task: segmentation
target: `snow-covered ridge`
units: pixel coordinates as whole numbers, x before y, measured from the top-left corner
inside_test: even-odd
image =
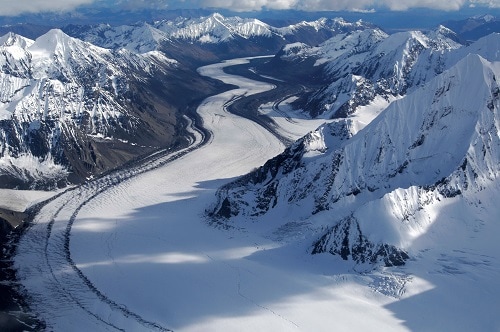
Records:
[[[365,28],[372,25],[366,23],[362,21],[353,22],[349,22],[341,18],[337,18],[329,19],[325,18],[321,18],[314,21],[304,21],[284,27],[278,28],[274,28],[274,30],[284,35],[293,34],[299,30],[305,28],[312,28],[318,32],[321,30],[326,29],[338,32],[353,31]]]
[[[210,16],[197,19],[189,19],[178,22],[165,21],[157,25],[159,29],[167,33],[171,38],[205,42],[223,42],[238,37],[249,38],[253,36],[264,36],[269,37],[272,33],[270,26],[256,19],[244,19],[237,17],[226,18],[217,13]]]
[[[211,44],[228,43],[235,40],[242,39],[262,38],[264,40],[295,40],[300,39],[300,35],[306,31],[309,37],[322,31],[333,34],[345,31],[360,29],[368,25],[363,22],[350,23],[342,19],[328,19],[324,18],[309,22],[305,21],[284,27],[274,27],[257,19],[236,17],[225,17],[217,12],[209,16],[196,18],[189,18],[179,17],[174,20],[163,20],[150,23],[140,23],[133,25],[113,27],[105,24],[94,27],[81,28],[75,27],[67,27],[71,34],[97,45],[112,49],[125,48],[133,52],[142,53],[159,49],[162,45],[177,41],[205,44]],[[307,43],[306,38],[302,38]]]
[[[500,89],[496,79],[500,73],[500,62],[489,62],[478,55],[469,55],[427,84],[392,104],[363,130],[354,133],[349,119],[326,125],[297,143],[256,171],[219,190],[219,204],[214,210],[214,217],[222,219],[226,223],[250,227],[248,220],[266,222],[268,214],[272,219],[300,222],[306,220],[317,228],[327,227],[328,231],[313,245],[313,253],[329,252],[360,264],[380,262],[388,266],[403,264],[411,252],[412,238],[423,235],[433,221],[433,211],[447,205],[457,196],[473,197],[485,188],[498,185],[500,174]],[[401,199],[405,199],[407,208],[401,209]],[[335,138],[340,132],[342,139]]]

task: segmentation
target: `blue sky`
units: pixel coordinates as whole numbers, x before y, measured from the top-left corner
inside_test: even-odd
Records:
[[[366,12],[382,10],[403,11],[416,8],[426,8],[447,11],[459,11],[474,7],[494,8],[500,9],[500,0],[15,0],[0,0],[0,15],[11,16],[27,13],[70,11],[80,6],[112,6],[130,9],[151,8],[171,9],[188,8],[221,8],[239,11],[284,10],[290,9],[310,11],[357,11]]]

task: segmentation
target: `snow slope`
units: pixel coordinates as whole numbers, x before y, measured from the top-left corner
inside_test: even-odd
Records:
[[[24,212],[28,208],[32,206],[37,203],[44,201],[48,199],[56,194],[56,192],[44,191],[37,191],[31,190],[27,191],[19,190],[4,189],[0,189],[0,208],[12,211],[20,212]]]

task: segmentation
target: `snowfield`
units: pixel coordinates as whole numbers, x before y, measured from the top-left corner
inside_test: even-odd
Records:
[[[149,171],[126,170],[61,194],[45,206],[36,217],[34,224],[20,241],[15,259],[18,275],[31,298],[34,310],[47,322],[49,331],[142,331],[147,330],[174,331],[405,331],[414,330],[495,331],[500,329],[500,286],[500,254],[494,240],[500,229],[497,215],[480,215],[481,208],[495,206],[499,191],[498,185],[483,189],[477,209],[462,209],[461,196],[450,202],[449,211],[435,211],[448,214],[442,223],[435,223],[424,236],[413,239],[413,246],[421,255],[400,268],[382,268],[364,273],[354,271],[351,264],[329,254],[311,255],[311,240],[318,237],[321,230],[307,223],[292,223],[282,228],[284,220],[274,220],[271,214],[258,223],[224,229],[210,226],[205,211],[214,203],[216,190],[224,184],[252,170],[283,151],[284,147],[277,138],[255,123],[226,112],[228,103],[242,96],[272,89],[272,85],[223,73],[223,68],[248,61],[242,58],[200,68],[200,73],[240,87],[205,100],[198,109],[206,128],[212,133],[211,141],[185,154],[181,152]],[[285,119],[277,106],[263,105],[261,111],[275,117],[284,134],[295,139],[316,128],[319,120]],[[449,231],[456,231],[453,241],[443,242]],[[366,114],[378,114],[381,108],[375,103],[373,111]],[[362,117],[357,125],[360,130],[368,119]],[[199,132],[194,147],[203,139]],[[481,222],[470,222],[470,217]]]

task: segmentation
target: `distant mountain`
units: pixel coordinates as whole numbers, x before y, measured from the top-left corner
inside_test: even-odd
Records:
[[[156,50],[160,50],[173,59],[186,61],[191,60],[199,64],[233,57],[269,54],[276,53],[284,45],[294,42],[302,42],[312,46],[316,45],[338,34],[374,26],[363,22],[350,23],[340,19],[321,19],[309,22],[304,21],[284,27],[274,27],[257,19],[234,17],[225,17],[217,12],[211,15],[198,18],[187,18],[179,17],[173,20],[162,20],[151,23],[139,23],[134,25],[114,26],[103,24],[95,26],[78,26],[72,25],[65,27],[64,31],[70,35],[92,43],[99,46],[112,49],[124,48],[130,51],[140,53]]]
[[[468,18],[464,20],[457,20],[447,21],[442,24],[456,32],[463,40],[468,41],[474,41],[492,33],[500,33],[500,19],[492,15],[486,14],[488,15],[480,15]]]
[[[238,16],[245,18],[255,18],[274,26],[279,27],[296,24],[302,21],[314,21],[324,17],[330,18],[341,17],[348,21],[361,21],[371,22],[382,28],[387,32],[405,31],[411,29],[430,29],[444,22],[476,16],[483,16],[485,8],[481,6],[471,7],[464,7],[459,11],[431,10],[427,8],[418,8],[405,11],[378,10],[374,12],[350,11],[322,11],[316,12],[296,10],[276,10],[268,9],[260,11],[236,12],[223,8],[191,9],[174,9],[170,3],[167,9],[158,2],[151,2],[149,8],[145,5],[134,6],[132,2],[118,6],[109,4],[105,1],[95,1],[88,5],[82,5],[72,11],[66,12],[27,13],[15,16],[0,16],[0,26],[22,24],[28,22],[32,24],[43,25],[60,28],[70,24],[81,25],[109,24],[114,26],[129,25],[139,22],[153,22],[163,20],[174,20],[179,17],[190,18],[205,17],[217,12],[227,17]],[[499,14],[499,9],[489,8],[488,13],[494,16]]]
[[[496,78],[500,75],[498,63],[491,62],[476,54],[464,55],[458,63],[391,105],[364,128],[356,119],[342,119],[322,126],[298,141],[281,154],[253,172],[221,188],[218,192],[218,202],[210,214],[215,223],[229,227],[258,228],[279,231],[282,236],[289,228],[294,235],[301,227],[318,232],[317,239],[310,246],[311,254],[330,253],[364,267],[404,265],[405,261],[416,254],[411,245],[412,239],[423,234],[439,215],[441,219],[447,218],[445,211],[450,204],[459,204],[462,216],[475,216],[479,210],[486,215],[495,215],[496,206],[484,205],[478,208],[476,203],[486,189],[498,197],[500,168],[500,87]]]
[[[155,51],[142,54],[135,54],[124,50],[114,51],[98,47],[68,36],[60,30],[54,29],[34,40],[10,33],[0,38],[0,179],[3,187],[32,188],[43,188],[61,186],[69,182],[78,183],[89,177],[118,166],[140,155],[152,150],[181,144],[184,122],[182,115],[191,102],[215,90],[216,85],[205,80],[191,70]],[[182,93],[186,98],[177,98]]]

